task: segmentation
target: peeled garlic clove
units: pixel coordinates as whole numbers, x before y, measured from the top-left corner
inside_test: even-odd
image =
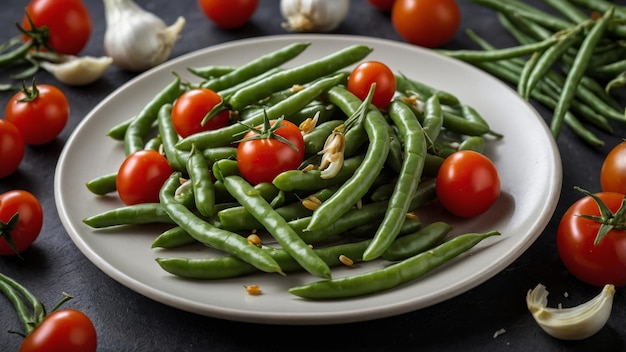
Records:
[[[615,289],[613,285],[609,284],[605,285],[601,293],[592,299],[578,306],[567,308],[551,308],[547,307],[547,300],[548,292],[543,285],[539,284],[533,289],[528,291],[526,298],[528,308],[539,325],[545,332],[554,337],[565,340],[581,340],[590,337],[599,331],[606,323],[610,317]]]
[[[40,66],[53,75],[56,79],[65,84],[75,86],[86,85],[92,83],[102,77],[107,69],[114,60],[110,57],[106,56],[100,57],[93,57],[89,56],[79,57],[66,55],[61,57],[61,62],[52,62],[44,61],[40,62]]]

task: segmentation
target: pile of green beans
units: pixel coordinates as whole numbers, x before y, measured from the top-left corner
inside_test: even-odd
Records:
[[[626,122],[624,107],[619,105],[613,95],[614,88],[626,86],[626,47],[622,44],[626,38],[626,7],[617,5],[605,0],[544,0],[552,11],[535,8],[519,0],[502,1],[494,0],[472,0],[478,4],[496,11],[501,23],[520,44],[506,48],[495,48],[468,29],[468,35],[482,48],[477,50],[439,50],[442,54],[466,61],[516,86],[519,95],[526,99],[534,99],[553,111],[549,124],[553,136],[557,140],[564,124],[587,144],[594,147],[602,147],[604,142],[593,129],[612,134],[613,129],[609,121],[621,123]]]
[[[435,88],[403,75],[397,75],[397,94],[387,109],[381,110],[352,94],[346,87],[346,68],[365,59],[373,49],[360,45],[355,45],[293,68],[281,66],[307,49],[309,43],[297,43],[262,56],[240,67],[218,66],[193,67],[188,69],[202,80],[198,83],[183,82],[178,75],[131,118],[109,130],[106,135],[124,144],[126,154],[149,148],[162,151],[175,170],[160,190],[160,202],[117,207],[86,218],[82,222],[95,229],[156,223],[167,224],[168,230],[156,235],[151,247],[165,250],[200,243],[224,254],[201,259],[160,257],[155,260],[166,272],[183,277],[214,280],[258,272],[279,273],[305,271],[327,283],[333,283],[332,267],[376,260],[397,262],[383,273],[371,272],[371,279],[385,275],[391,282],[375,286],[382,290],[417,278],[471,248],[481,240],[498,233],[464,234],[449,240],[452,226],[442,222],[422,224],[414,214],[436,199],[435,185],[438,168],[446,157],[458,150],[469,149],[482,152],[487,143],[502,138],[471,106],[462,103],[451,93]],[[317,113],[319,119],[314,130],[305,135],[305,161],[299,169],[283,172],[270,183],[252,185],[240,175],[233,145],[249,125],[258,125],[266,119],[284,118],[298,124]],[[211,87],[223,95],[223,102],[214,109],[229,109],[238,120],[221,129],[203,132],[182,138],[173,130],[171,118],[172,105],[183,92],[194,87]],[[344,124],[350,125],[345,135],[344,163],[335,177],[322,178],[320,169],[306,167],[319,164],[321,150],[328,137]],[[116,173],[112,172],[88,181],[86,186],[95,196],[115,192]],[[360,280],[355,280],[343,294],[351,296],[371,292]],[[319,290],[314,284],[311,289],[295,288],[290,292],[303,297],[317,298],[331,296],[305,293]],[[303,86],[296,93],[288,90],[294,85]],[[265,238],[259,243],[252,234]]]

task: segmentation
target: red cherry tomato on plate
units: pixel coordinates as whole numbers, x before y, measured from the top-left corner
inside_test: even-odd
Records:
[[[412,44],[430,48],[436,48],[450,41],[455,34],[460,24],[461,13],[458,5],[455,0],[398,0],[394,3],[391,14],[393,25],[396,31],[403,39]]]
[[[39,236],[43,223],[43,213],[41,205],[38,199],[32,193],[22,190],[13,190],[0,194],[0,255],[13,255],[21,252],[30,246]],[[11,219],[17,214],[17,222],[13,228],[11,225]],[[11,240],[15,246],[14,249],[10,244]],[[10,241],[6,240],[10,237]]]
[[[217,93],[212,90],[204,88],[196,88],[188,91],[182,94],[174,103],[172,109],[172,120],[173,126],[176,131],[182,138],[202,131],[218,129],[227,125],[229,121],[229,112],[225,111],[220,113],[209,120],[203,125],[201,123],[205,116],[210,112],[213,107],[221,102],[221,98]]]
[[[116,179],[116,185],[119,197],[126,205],[130,205],[142,203],[155,203],[159,202],[159,193],[163,184],[168,178],[172,174],[173,170],[166,158],[158,152],[153,150],[141,150],[127,156],[119,168]]]
[[[86,45],[90,37],[92,30],[92,23],[90,15],[87,8],[81,0],[31,0],[26,7],[26,11],[36,28],[45,27],[49,28],[49,45],[57,52],[61,54],[76,55],[81,52]],[[22,20],[22,27],[26,29],[32,29],[26,15]]]
[[[439,200],[446,209],[457,216],[467,218],[476,216],[484,212],[492,206],[499,196],[500,192],[500,182],[497,170],[492,161],[482,154],[469,150],[463,150],[454,153],[447,157],[440,167],[436,182],[436,192]]]
[[[69,117],[69,103],[65,95],[61,90],[54,86],[46,84],[34,84],[31,88],[25,88],[10,98],[5,108],[5,118],[17,127],[21,134],[25,143],[29,145],[42,145],[50,142],[58,136],[66,125]]]
[[[561,219],[557,232],[557,245],[560,257],[562,261],[570,273],[580,280],[589,284],[599,286],[610,283],[616,286],[626,285],[626,231],[622,228],[613,228],[595,244],[602,222],[579,216],[583,215],[600,217],[598,204],[590,195],[583,197],[570,206]],[[621,205],[624,198],[623,194],[612,192],[600,192],[595,194],[613,213],[617,212]],[[624,218],[618,221],[623,224]]]
[[[0,178],[3,178],[13,173],[19,166],[24,157],[25,149],[25,144],[23,138],[15,125],[9,121],[0,118]]]
[[[377,61],[368,61],[360,64],[353,69],[350,74],[348,80],[347,87],[350,92],[364,101],[367,96],[373,83],[377,83],[375,89],[372,99],[372,104],[379,108],[383,108],[389,105],[396,90],[396,82],[394,73],[388,66],[381,62]]]
[[[278,128],[273,127],[277,120],[270,121],[273,130],[273,134],[283,138],[291,143],[291,145],[277,138],[264,136],[259,138],[254,137],[259,135],[256,131],[252,130],[248,132],[240,143],[237,149],[236,156],[240,172],[245,179],[252,184],[256,184],[264,182],[271,182],[276,176],[282,172],[298,168],[302,162],[304,157],[304,142],[302,134],[298,126],[286,120],[282,120]]]

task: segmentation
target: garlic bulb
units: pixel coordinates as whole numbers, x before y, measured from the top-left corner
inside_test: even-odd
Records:
[[[131,71],[142,71],[162,63],[168,59],[172,48],[185,24],[185,18],[179,17],[175,23],[168,27],[162,20],[152,13],[146,11],[131,0],[104,0],[105,7],[106,29],[104,41],[104,47],[107,54],[112,58],[114,63],[121,68]]]
[[[288,21],[282,25],[287,31],[304,32],[328,32],[332,31],[338,27],[348,14],[350,4],[350,0],[281,0],[280,6],[281,14]]]
[[[89,56],[79,57],[68,55],[60,56],[61,61],[57,62],[53,62],[43,61],[39,63],[41,67],[52,74],[56,79],[65,84],[74,86],[87,85],[99,79],[114,60],[110,57],[106,56],[100,57],[93,57]]]
[[[565,340],[580,340],[591,336],[598,332],[607,322],[611,313],[614,294],[615,290],[614,286],[609,284],[605,285],[601,293],[592,299],[578,306],[567,308],[546,308],[548,292],[544,285],[538,284],[533,290],[529,290],[526,298],[528,309],[532,314],[536,321],[545,332],[554,337]]]

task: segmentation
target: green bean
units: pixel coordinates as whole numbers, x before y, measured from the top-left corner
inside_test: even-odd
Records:
[[[235,277],[257,272],[256,268],[232,256],[220,257],[194,259],[188,258],[156,258],[157,262],[166,271],[177,276],[182,277],[196,279],[221,279]],[[312,250],[327,266],[332,267],[342,265],[340,258],[342,255],[357,261],[367,244],[367,240],[358,242],[342,244]],[[285,273],[291,272],[302,271],[303,267],[286,251],[282,249],[272,248],[264,248],[279,264]]]
[[[403,154],[402,139],[398,135],[396,129],[390,123],[386,123],[385,126],[388,131],[390,141],[389,143],[390,149],[386,161],[386,163],[394,172],[399,173],[401,172],[403,159]]]
[[[193,147],[187,161],[186,168],[191,180],[195,202],[195,206],[200,214],[206,217],[211,217],[215,211],[215,192],[210,170],[207,162],[203,155]]]
[[[459,103],[459,99],[453,94],[430,86],[420,81],[412,79],[402,74],[396,75],[397,90],[404,94],[411,95],[407,93],[417,93],[421,100],[425,101],[432,96],[437,96],[440,103],[441,104],[453,106]]]
[[[122,141],[124,141],[125,135],[129,125],[130,125],[134,118],[134,117],[117,124],[110,129],[108,130],[107,135],[108,136],[115,140]]]
[[[372,49],[363,45],[353,45],[321,58],[293,68],[286,69],[275,74],[260,82],[254,83],[234,93],[227,101],[231,109],[238,110],[246,106],[256,102],[282,89],[286,89],[294,84],[304,84],[334,73],[339,70],[362,59],[371,53]]]
[[[490,131],[489,126],[474,121],[470,121],[463,117],[457,114],[446,109],[443,109],[443,127],[451,131],[465,135],[472,136],[481,136],[491,132]]]
[[[342,78],[341,74],[330,77],[324,78],[318,81],[279,103],[263,111],[260,111],[244,121],[240,124],[233,124],[226,127],[215,130],[200,132],[184,138],[178,143],[176,147],[182,150],[190,150],[191,146],[195,144],[196,148],[202,149],[225,146],[237,141],[237,135],[247,130],[250,125],[254,126],[259,125],[263,122],[265,113],[270,120],[278,118],[282,116],[288,116],[298,111],[315,99],[322,93],[339,82]]]
[[[486,141],[485,143],[485,138],[484,138],[480,136],[470,136],[462,141],[459,145],[458,150],[470,150],[482,153],[484,152]]]
[[[589,9],[603,13],[607,11],[611,8],[613,8],[615,12],[615,16],[622,19],[626,17],[626,6],[620,6],[614,3],[604,0],[572,0],[573,3],[577,4]],[[608,31],[617,35],[623,38],[626,37],[626,26],[622,25],[612,25],[607,28]]]
[[[244,206],[238,206],[222,210],[217,213],[221,227],[234,231],[261,229],[263,226]],[[276,208],[276,212],[286,220],[290,221],[298,218],[310,216],[313,211],[302,205],[302,201],[297,201],[290,204]],[[314,193],[312,197],[320,201],[323,201],[329,198],[336,190],[335,188],[326,188]]]
[[[160,192],[160,199],[164,209],[173,221],[196,240],[209,246],[226,252],[237,257],[242,260],[247,262],[261,270],[267,272],[276,272],[283,274],[280,267],[273,258],[260,248],[248,242],[247,239],[235,233],[218,228],[205,221],[197,216],[186,207],[178,202],[174,198],[174,192],[179,182],[180,172],[174,172],[163,186]]]
[[[354,173],[339,189],[331,198],[321,204],[319,208],[314,211],[311,222],[308,227],[308,230],[318,230],[327,226],[338,219],[364,195],[375,180],[378,173],[382,170],[389,151],[389,135],[384,127],[385,121],[381,112],[375,108],[371,108],[367,113],[366,117],[363,123],[370,141],[365,156],[361,165],[356,169]]]
[[[187,163],[188,153],[183,156],[183,152],[175,148],[175,145],[180,138],[173,126],[171,114],[172,112],[172,104],[168,103],[164,103],[159,110],[157,118],[159,134],[160,135],[164,154],[173,170],[184,172],[185,170],[185,164]]]
[[[626,71],[626,58],[618,61],[608,64],[600,66],[590,67],[589,71],[591,75],[602,78],[607,79],[605,78],[610,78],[623,72]]]
[[[580,47],[574,63],[566,78],[561,95],[554,112],[550,127],[552,132],[555,137],[559,135],[565,114],[569,108],[577,87],[585,71],[593,49],[602,36],[606,28],[608,19],[612,17],[614,11],[609,11],[601,18],[596,22],[583,41]]]
[[[611,79],[606,85],[606,90],[607,92],[612,90],[613,89],[618,87],[622,87],[626,86],[626,72],[624,72]]]
[[[318,118],[319,123],[325,122],[329,120],[334,117],[335,109],[335,105],[319,102],[312,102],[301,109],[290,115],[284,117],[288,120],[298,125],[307,119],[312,118],[319,113]]]
[[[212,166],[212,172],[215,177],[219,179],[231,175],[241,175],[238,165],[237,161],[233,159],[222,159],[214,162]]]
[[[344,160],[343,166],[335,176],[331,178],[321,178],[321,171],[316,169],[308,171],[296,170],[291,170],[283,172],[276,176],[272,182],[278,189],[285,191],[317,191],[321,189],[332,187],[343,183],[349,179],[355,172],[364,159],[364,155],[361,154]]]
[[[491,51],[477,50],[473,50],[469,49],[465,50],[436,50],[441,54],[465,61],[471,62],[478,61],[493,61],[525,56],[538,51],[543,51],[559,42],[562,38],[550,37],[539,42],[535,42],[502,49],[495,49]]]
[[[535,87],[537,83],[548,71],[561,56],[564,52],[580,41],[580,36],[574,35],[583,30],[584,26],[578,26],[577,32],[572,32],[563,40],[551,47],[545,50],[540,56],[537,61],[537,63],[530,73],[526,82],[522,82],[525,86],[523,89],[523,97],[528,98],[530,95],[530,91]]]
[[[160,151],[160,150],[162,146],[162,140],[160,135],[158,135],[154,137],[149,139],[145,144],[144,149],[149,150]]]
[[[402,260],[418,254],[424,251],[432,248],[444,240],[445,237],[450,233],[453,228],[454,227],[444,222],[439,221],[427,225],[418,230],[414,235],[399,237],[392,242],[385,252],[380,256],[386,260],[393,261]]]
[[[331,278],[331,271],[327,264],[309,247],[287,223],[270,205],[265,199],[258,194],[250,184],[241,177],[233,175],[223,178],[223,182],[230,194],[250,212],[280,244],[282,248],[300,264],[306,270],[313,275],[325,278]]]
[[[421,127],[417,119],[409,107],[400,101],[394,99],[389,108],[389,116],[399,129],[404,141],[404,162],[384,217],[382,222],[374,236],[373,240],[363,255],[363,260],[367,261],[375,259],[385,252],[398,235],[402,222],[409,210],[411,195],[415,193],[422,175],[425,156],[427,152],[426,132]],[[436,114],[437,106],[429,108],[434,111],[426,113],[427,119],[430,114]],[[428,100],[433,104],[438,103],[438,98],[434,96]],[[441,122],[441,112],[439,111],[439,118]]]
[[[10,285],[4,281],[5,280],[0,279],[0,291],[7,297],[14,307],[26,333],[33,331],[34,329],[33,323],[34,319],[26,305],[24,301],[22,296]],[[4,276],[0,273],[0,278]]]
[[[14,306],[19,317],[24,327],[26,335],[30,334],[46,317],[46,312],[45,308],[38,298],[22,285],[13,279],[5,275],[0,273],[0,290],[4,293]],[[61,304],[71,298],[71,296],[66,296],[69,297],[64,299],[58,304]],[[25,306],[27,301],[31,306],[30,310]]]
[[[103,175],[90,180],[86,182],[86,186],[93,194],[98,195],[103,195],[117,191],[116,190],[116,182],[117,172]]]
[[[362,102],[358,97],[348,92],[345,86],[338,86],[332,87],[327,93],[328,100],[335,105],[348,117],[355,115]],[[350,128],[344,133],[345,137],[344,157],[351,157],[368,141],[368,137],[362,123],[357,123]]]
[[[423,132],[427,140],[430,145],[437,139],[441,130],[443,126],[443,114],[439,100],[437,96],[433,95],[426,100],[424,108],[424,115],[422,125]]]
[[[519,16],[529,20],[542,26],[556,31],[566,29],[573,25],[571,22],[532,7],[520,1],[511,1],[504,2],[497,0],[474,0],[474,2],[482,6],[488,7],[496,11],[511,15]]]
[[[211,89],[215,91],[220,91],[229,88],[238,84],[244,82],[269,70],[276,68],[301,54],[311,43],[297,42],[288,45],[280,49],[261,56],[237,68],[231,72],[206,82],[200,86]],[[228,99],[227,96],[223,96],[224,99]],[[233,95],[237,95],[236,91]]]
[[[419,278],[464,253],[486,238],[500,234],[494,230],[483,234],[471,233],[460,235],[430,250],[421,253],[402,261],[383,268],[374,270],[365,273],[329,280],[319,281],[290,288],[288,293],[308,299],[330,299],[354,297],[384,291]]]
[[[307,228],[311,221],[311,218],[303,218],[288,222],[290,226],[298,232],[305,242],[310,243],[319,243],[335,235],[337,235],[363,225],[382,220],[386,211],[389,201],[382,201],[380,202],[366,204],[359,208],[353,208],[347,211],[343,216],[324,228],[319,230],[308,230]],[[422,206],[436,198],[435,185],[435,180],[431,179],[420,183],[414,195],[412,195],[409,209],[415,209]]]
[[[170,224],[174,222],[159,203],[141,203],[139,204],[122,206],[93,215],[84,219],[82,222],[94,228],[102,228],[114,226],[125,225],[145,224],[152,223],[163,223]]]
[[[380,224],[380,220],[379,222],[374,222],[355,227],[341,234],[342,237],[351,238],[366,238],[371,239],[373,234],[374,234]],[[417,219],[407,217],[403,222],[398,237],[402,237],[406,236],[410,234],[414,234],[422,228],[422,223]]]
[[[191,73],[197,76],[208,80],[225,75],[235,70],[237,67],[222,65],[206,65],[208,66],[196,67],[188,67],[187,70]]]
[[[228,146],[225,147],[206,148],[200,151],[208,162],[212,164],[213,163],[219,160],[226,159],[235,159],[236,155],[237,148]]]
[[[143,139],[150,130],[151,126],[157,119],[158,113],[161,107],[167,103],[173,103],[179,97],[182,92],[180,81],[180,77],[176,76],[174,81],[161,90],[157,95],[153,97],[133,119],[129,125],[125,134],[124,142],[126,155],[130,155],[134,152],[144,149],[144,143]]]
[[[192,279],[201,279],[205,280],[231,278],[257,272],[256,268],[232,256],[220,256],[222,257],[202,258],[197,259],[176,257],[155,259],[165,271],[177,276]],[[436,229],[437,225],[433,225],[427,231],[419,231],[415,227],[415,223],[420,225],[416,220],[411,225],[412,233],[396,240],[409,245],[410,251],[401,249],[396,253],[384,253],[395,258],[405,258],[414,253],[432,248],[441,238],[442,230]],[[340,257],[343,256],[349,258],[355,262],[359,262],[362,255],[370,240],[364,240],[356,242],[341,244],[315,249],[314,252],[330,267],[344,265]],[[304,270],[285,250],[281,249],[266,247],[271,256],[277,261],[285,273]],[[398,246],[392,245],[389,250],[395,250]]]
[[[165,248],[167,249],[174,248],[195,243],[199,243],[195,239],[186,232],[182,227],[178,226],[174,226],[160,234],[151,244],[151,248]]]

